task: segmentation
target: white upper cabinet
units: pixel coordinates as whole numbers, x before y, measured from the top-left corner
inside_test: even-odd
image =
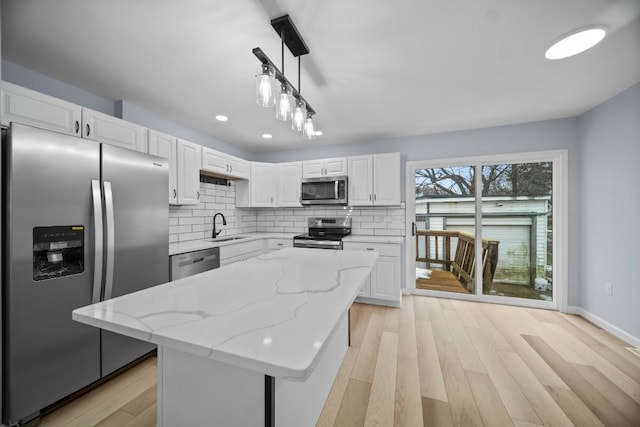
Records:
[[[240,179],[249,179],[250,173],[250,161],[229,155],[227,155],[230,169],[230,172],[228,176]]]
[[[200,196],[199,172],[201,164],[201,160],[202,146],[181,139],[177,139],[177,204],[199,204]]]
[[[177,140],[175,137],[150,129],[148,132],[148,152],[151,154],[168,159],[169,163],[169,192],[168,199],[170,204],[178,204],[177,187]]]
[[[326,176],[334,176],[347,175],[347,160],[346,156],[341,158],[334,158],[303,161],[303,178],[310,178]]]
[[[82,117],[82,107],[72,103],[6,82],[1,81],[1,104],[0,113],[2,125],[9,126],[10,121],[33,126],[71,135],[80,136],[80,132]]]
[[[271,163],[255,162],[250,162],[250,175],[249,180],[240,180],[236,182],[236,207],[271,207],[275,206],[275,165]]]
[[[364,156],[357,156],[349,157],[349,166],[348,185],[349,189],[348,196],[348,204],[352,206],[373,205],[372,159],[370,155]]]
[[[147,152],[147,129],[139,125],[99,112],[85,108],[82,108],[82,115],[83,120],[82,133],[83,138],[142,152]]]
[[[400,153],[393,153],[377,154],[372,156],[373,160],[373,179],[374,205],[400,205],[400,196],[401,192],[400,177]]]
[[[202,147],[202,162],[201,169],[214,175],[225,177],[244,179],[249,179],[249,162],[245,160],[217,151],[207,147]]]
[[[386,153],[362,156],[353,156],[348,158],[349,162],[349,206],[368,206],[379,205],[383,206],[400,205],[400,153]]]
[[[142,152],[147,152],[147,131],[145,127],[99,112],[86,108],[25,88],[2,81],[2,98],[0,115],[2,124],[8,126],[11,121],[97,141]]]
[[[289,162],[287,163],[280,163],[276,165],[276,206],[289,207],[301,207],[300,198],[302,171],[302,162]]]

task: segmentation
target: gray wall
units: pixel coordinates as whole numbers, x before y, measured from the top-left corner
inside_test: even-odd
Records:
[[[640,258],[640,173],[640,83],[636,85],[590,111],[579,118],[579,128],[581,144],[580,164],[581,168],[580,221],[579,233],[581,237],[580,254],[580,307],[636,337],[640,337],[640,289],[638,269]],[[613,296],[607,296],[605,285],[609,281],[613,286]]]

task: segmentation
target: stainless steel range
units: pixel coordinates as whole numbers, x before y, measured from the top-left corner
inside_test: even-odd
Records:
[[[343,250],[342,238],[351,233],[351,217],[312,217],[308,219],[308,233],[300,235],[294,237],[294,241],[293,246],[303,248],[311,248]]]

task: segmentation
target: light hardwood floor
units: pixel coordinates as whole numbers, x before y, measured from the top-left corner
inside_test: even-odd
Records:
[[[581,318],[550,311],[415,296],[404,297],[401,309],[355,304],[351,312],[351,344],[318,422],[319,426],[590,426],[640,426],[640,358],[627,349],[628,345]],[[155,359],[151,359],[44,418],[41,426],[154,426],[156,422]]]

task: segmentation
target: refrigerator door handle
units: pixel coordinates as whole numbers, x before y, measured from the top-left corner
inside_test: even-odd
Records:
[[[106,215],[106,267],[105,284],[103,300],[107,300],[112,297],[114,270],[114,250],[115,244],[114,237],[115,233],[114,226],[114,213],[113,198],[111,182],[105,181],[104,186],[105,209]]]
[[[92,303],[96,303],[100,301],[101,293],[101,286],[103,266],[103,228],[102,205],[102,198],[100,186],[100,181],[96,180],[92,180],[92,194],[94,221],[94,239],[95,245],[94,252],[95,256],[94,265],[94,273],[92,295]]]

